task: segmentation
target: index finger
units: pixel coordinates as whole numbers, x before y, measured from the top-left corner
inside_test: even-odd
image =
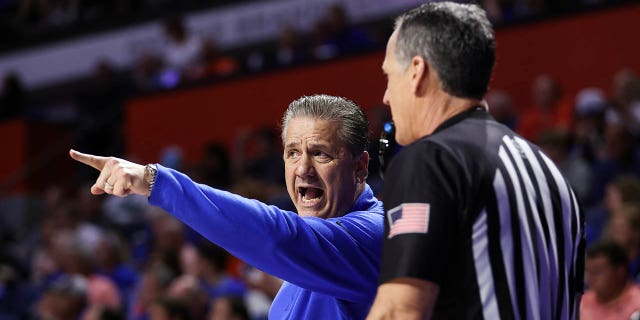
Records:
[[[108,158],[106,157],[97,156],[83,153],[70,149],[69,155],[75,160],[92,167],[100,171],[103,169],[106,162]]]

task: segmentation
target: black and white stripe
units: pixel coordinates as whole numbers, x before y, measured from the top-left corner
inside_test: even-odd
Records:
[[[575,195],[557,168],[547,156],[536,150],[524,139],[504,135],[499,150],[499,161],[493,180],[493,191],[473,225],[473,254],[484,319],[572,319],[576,317],[573,298],[576,288],[575,284],[566,279],[575,279],[579,254],[578,250],[582,235],[581,214]]]

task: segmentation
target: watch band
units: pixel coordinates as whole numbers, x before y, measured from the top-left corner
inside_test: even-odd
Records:
[[[154,164],[147,164],[145,167],[144,179],[148,184],[148,196],[150,196],[154,185],[157,173],[157,166]]]

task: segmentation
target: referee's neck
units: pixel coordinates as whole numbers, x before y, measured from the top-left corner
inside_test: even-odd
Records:
[[[441,92],[442,93],[430,98],[425,97],[420,105],[417,106],[418,109],[416,113],[418,122],[425,125],[416,126],[417,134],[417,138],[432,134],[442,123],[460,113],[482,104],[482,100],[455,97]]]

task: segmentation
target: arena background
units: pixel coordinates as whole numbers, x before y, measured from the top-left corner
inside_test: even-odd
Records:
[[[381,113],[385,82],[380,68],[395,14],[420,1],[261,1],[135,1],[117,10],[100,12],[109,6],[87,6],[89,13],[81,11],[88,2],[79,2],[77,18],[71,22],[49,14],[49,20],[22,20],[20,11],[26,1],[0,1],[0,76],[4,78],[0,93],[0,252],[0,266],[7,266],[12,273],[0,273],[1,288],[19,288],[26,305],[11,304],[11,291],[0,291],[0,319],[27,319],[38,302],[35,286],[34,254],[42,245],[40,235],[53,209],[70,205],[82,218],[83,189],[97,174],[74,163],[68,157],[69,148],[124,157],[143,163],[158,162],[177,167],[209,183],[202,171],[213,144],[227,150],[233,168],[239,143],[246,143],[242,161],[259,153],[261,129],[278,132],[280,118],[288,103],[299,96],[320,93],[345,96],[359,103],[373,118]],[[640,4],[636,1],[521,1],[481,1],[490,11],[496,28],[497,61],[490,90],[508,93],[514,119],[523,115],[532,105],[532,86],[539,75],[550,74],[562,88],[562,101],[573,109],[581,101],[575,96],[585,88],[599,88],[607,101],[615,100],[614,77],[623,69],[637,75],[640,71]],[[275,47],[281,28],[286,25],[294,29],[298,42],[313,47],[315,20],[323,19],[326,9],[334,4],[344,7],[348,25],[368,33],[368,45],[328,56],[320,55],[285,65],[269,65],[263,61]],[[162,22],[180,13],[189,31],[218,45],[204,73],[190,80],[176,80],[173,73],[158,69],[152,84],[138,80],[146,74],[149,51],[158,59],[165,47]],[[124,239],[125,263],[142,275],[145,256],[136,256],[134,241],[127,237],[129,230],[98,223],[98,228]],[[249,186],[239,178],[225,186],[257,198],[265,196],[262,186],[279,182],[272,180]],[[615,177],[607,177],[598,184],[594,181],[593,191],[585,201],[589,208],[603,207],[603,188]],[[98,197],[91,206],[101,215],[109,211],[107,197]],[[640,175],[640,159],[628,168],[627,173]],[[634,136],[631,153],[638,154],[638,135]],[[598,159],[591,159],[590,168],[597,177]],[[379,134],[379,118],[372,130],[372,142]],[[227,268],[238,277],[237,261]],[[104,219],[77,220],[75,226]],[[269,146],[276,155],[280,152],[276,143]],[[108,89],[100,87],[102,79],[108,79]],[[529,9],[518,12],[518,4]],[[145,243],[153,250],[155,243]],[[375,184],[375,172],[370,177]]]

